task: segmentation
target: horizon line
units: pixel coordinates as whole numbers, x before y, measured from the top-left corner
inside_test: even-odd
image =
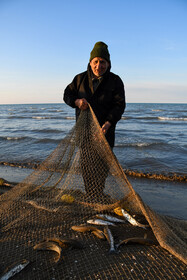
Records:
[[[0,104],[0,105],[4,106],[2,105],[28,105],[39,104],[37,105],[42,104],[40,105],[45,104],[67,104],[64,102],[38,102],[40,103],[36,102],[32,103],[28,102],[30,103],[6,103]],[[126,104],[187,104],[186,102],[126,102]]]

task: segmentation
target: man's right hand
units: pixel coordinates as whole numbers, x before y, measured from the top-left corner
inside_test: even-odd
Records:
[[[86,110],[88,107],[88,103],[86,99],[84,98],[80,99],[76,99],[75,101],[75,104],[78,108],[82,110]]]

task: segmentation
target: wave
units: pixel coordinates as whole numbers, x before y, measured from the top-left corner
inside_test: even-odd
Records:
[[[4,137],[0,137],[0,141],[23,141],[27,140],[28,142],[28,139],[30,143],[34,141],[34,143],[58,143],[63,139],[58,139],[46,138],[42,138],[38,139],[30,137],[19,137],[13,136],[15,137],[10,136],[6,136]]]
[[[69,116],[53,116],[55,115],[47,116],[20,116],[10,115],[6,118],[11,119],[30,119],[43,120],[48,119],[63,120],[75,120],[75,117],[71,116],[73,117]]]
[[[39,133],[46,133],[44,134],[49,133],[56,134],[60,134],[64,131],[60,130],[54,129],[34,129],[33,128],[32,133],[36,133],[34,132]]]
[[[10,115],[6,118],[11,119],[20,119],[29,118],[27,117],[21,116],[17,116],[10,114],[12,115]]]
[[[187,176],[185,175],[175,174],[177,173],[170,174],[172,173],[168,174],[150,173],[140,172],[142,171],[135,171],[126,169],[124,170],[126,174],[126,175],[131,176],[137,178],[146,178],[150,179],[159,180],[173,181],[186,182],[187,180]]]
[[[177,117],[179,118],[175,117],[158,117],[159,120],[163,121],[167,120],[165,121],[187,121],[187,118],[186,117],[182,118],[184,117]]]
[[[32,119],[51,119],[51,117],[37,116],[33,116]]]
[[[49,109],[48,112],[53,112],[51,113],[58,112],[63,112],[63,110],[61,109]]]
[[[27,141],[29,140],[31,144],[31,140],[33,142],[34,140],[34,143],[58,143],[62,140],[60,139],[59,141],[59,139],[43,138],[38,139],[30,137],[20,136],[3,136],[5,137],[0,137],[0,141],[23,141],[27,140]]]
[[[121,120],[157,120],[157,117],[155,116],[138,116],[140,117],[136,116],[138,117],[134,116],[122,116]]]
[[[75,120],[75,117],[74,117],[69,116],[65,117],[65,119],[70,120]]]
[[[121,119],[121,120],[125,120],[130,118],[128,117],[122,116]]]
[[[187,121],[187,117],[173,117],[157,116],[122,116],[121,120],[148,120],[149,122],[149,120],[153,121],[151,120],[158,121],[156,120],[167,121]]]
[[[175,110],[175,113],[179,112],[179,113],[183,112],[181,113],[187,113],[187,110],[182,109],[180,110]]]
[[[21,137],[17,136],[3,136],[5,137],[0,137],[0,141],[1,140],[7,141],[5,140],[12,141],[21,141],[29,138],[30,137],[20,136]]]
[[[121,147],[119,148],[124,147],[146,147],[158,145],[160,146],[162,143],[152,143],[141,142],[137,143],[117,143],[116,142],[115,147]]]
[[[132,144],[132,146],[143,147],[147,147],[151,145],[153,145],[153,142],[152,144],[148,143],[136,143]]]
[[[37,143],[46,143],[44,144],[49,143],[57,143],[57,144],[62,140],[60,139],[56,139],[46,138],[42,138],[44,139],[39,139],[34,142]]]
[[[170,173],[166,174],[158,173],[152,172],[154,173],[149,173],[136,170],[128,169],[123,169],[126,175],[131,177],[140,178],[145,178],[157,180],[177,181],[180,182],[187,182],[187,176],[175,173]],[[15,167],[24,168],[30,168],[34,169],[38,168],[41,163],[40,161],[34,162],[35,161],[30,162],[26,161],[27,162],[8,162],[0,161],[0,165]]]
[[[183,155],[186,153],[187,144],[182,145],[182,143],[180,146],[175,143],[173,143],[169,141],[159,141],[159,140],[156,142],[144,142],[130,143],[128,142],[124,143],[116,141],[115,146],[115,148],[122,149],[120,148],[124,148],[141,149],[147,151],[151,151],[155,150],[158,154],[159,153],[162,151],[168,151],[168,154],[170,150],[173,151],[177,151],[177,152],[180,157],[180,154]]]

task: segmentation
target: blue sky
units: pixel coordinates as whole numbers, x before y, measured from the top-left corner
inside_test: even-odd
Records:
[[[0,104],[33,103],[62,103],[63,90],[72,80],[75,75],[86,70],[92,48],[96,41],[103,41],[108,44],[112,65],[111,71],[119,75],[125,84],[127,102],[187,103],[187,0],[159,0],[155,1],[147,0],[98,0],[92,1],[82,0],[0,0]]]

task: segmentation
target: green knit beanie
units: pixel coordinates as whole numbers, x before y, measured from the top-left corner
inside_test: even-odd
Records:
[[[95,43],[94,47],[90,54],[90,62],[93,58],[98,57],[100,57],[105,59],[106,60],[110,63],[110,55],[108,50],[108,46],[104,43],[100,41],[100,42]]]

